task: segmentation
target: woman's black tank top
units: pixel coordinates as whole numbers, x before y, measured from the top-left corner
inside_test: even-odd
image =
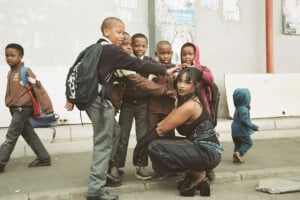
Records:
[[[176,129],[180,135],[186,136],[192,134],[193,132],[202,121],[206,120],[210,120],[209,116],[206,110],[207,109],[202,109],[202,113],[200,115],[195,121],[190,124],[184,124],[176,128]],[[210,138],[203,139],[203,141],[207,141],[214,142],[218,144],[219,144],[219,142],[215,134],[214,136],[208,137]],[[200,102],[193,100],[197,103],[203,108]]]

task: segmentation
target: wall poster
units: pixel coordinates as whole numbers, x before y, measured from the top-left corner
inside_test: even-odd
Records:
[[[283,34],[290,35],[300,35],[300,0],[282,0],[282,27]]]
[[[173,54],[172,63],[180,63],[180,50],[182,45],[187,42],[192,42],[192,33],[191,35],[192,30],[195,26],[195,11],[194,0],[155,0],[155,9],[157,33],[157,40],[168,40],[172,45],[173,50]]]

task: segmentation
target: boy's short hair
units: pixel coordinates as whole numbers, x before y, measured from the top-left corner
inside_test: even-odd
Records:
[[[5,48],[5,49],[12,48],[17,50],[22,57],[24,55],[24,51],[23,47],[19,44],[15,43],[12,43],[8,44]]]
[[[132,43],[134,43],[135,39],[139,38],[143,38],[146,39],[147,45],[148,43],[148,38],[146,37],[147,36],[141,33],[137,33],[133,35],[132,38]]]
[[[162,45],[169,45],[172,49],[172,46],[170,42],[166,40],[162,40],[158,42],[156,46],[157,48],[157,49]]]
[[[110,29],[117,23],[125,24],[124,23],[121,19],[120,19],[116,17],[108,17],[104,19],[101,25],[101,30],[102,34],[104,33],[104,29]]]

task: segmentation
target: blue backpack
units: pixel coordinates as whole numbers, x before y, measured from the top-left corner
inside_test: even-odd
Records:
[[[29,120],[32,126],[35,127],[49,127],[56,126],[57,124],[57,120],[59,117],[58,115],[54,113],[46,114],[45,113],[41,107],[40,108],[40,116],[36,117],[31,117]],[[24,66],[21,69],[21,79],[23,83],[23,85],[25,88],[27,84],[29,84],[28,80],[27,75],[28,68]]]

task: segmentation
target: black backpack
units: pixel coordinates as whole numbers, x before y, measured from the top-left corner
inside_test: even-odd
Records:
[[[86,48],[81,52],[72,66],[69,70],[66,81],[66,91],[65,93],[67,100],[76,105],[79,110],[85,110],[96,98],[100,91],[99,91],[102,86],[99,83],[98,78],[97,67],[102,51],[102,46],[99,42],[91,45]]]
[[[218,87],[214,81],[212,84],[204,84],[206,85],[205,90],[205,94],[208,104],[210,112],[210,119],[213,125],[213,127],[216,127],[217,123],[218,112],[220,96],[220,92]],[[208,67],[204,66],[202,66],[203,71],[207,70],[207,71],[211,73],[210,69]],[[202,97],[201,98],[202,100]]]
[[[218,110],[219,106],[220,94],[218,86],[214,83],[213,84],[211,88],[212,94],[212,98],[210,102],[209,100],[209,104],[211,112],[211,117],[214,127],[217,125]]]

